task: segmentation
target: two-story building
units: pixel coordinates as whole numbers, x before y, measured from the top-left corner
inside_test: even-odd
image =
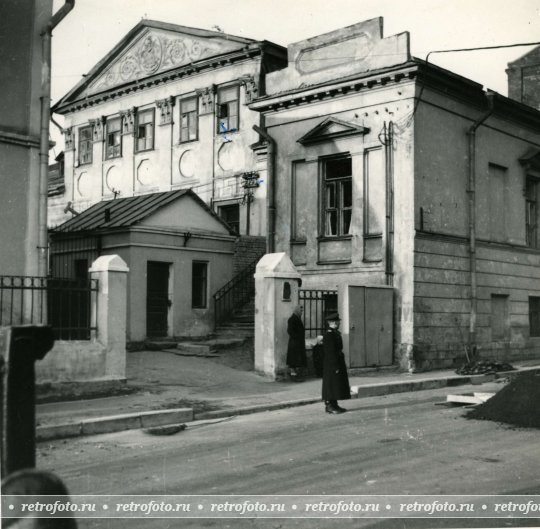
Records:
[[[99,201],[151,193],[191,188],[241,235],[265,236],[266,230],[265,183],[258,177],[251,147],[259,138],[252,125],[261,125],[261,115],[246,106],[253,98],[265,93],[265,74],[286,66],[286,54],[282,47],[266,41],[256,41],[223,33],[146,20],[142,20],[67,94],[53,106],[53,112],[64,116],[65,157],[63,163],[65,183],[49,197],[49,226],[56,226]]]
[[[262,178],[273,181],[275,215],[269,231],[270,245],[277,252],[287,252],[302,277],[302,288],[339,292],[343,334],[350,367],[398,364],[429,368],[448,367],[478,349],[485,356],[494,360],[540,357],[540,239],[538,235],[540,174],[540,111],[484,89],[480,84],[411,56],[408,33],[383,38],[381,17],[288,46],[288,68],[267,75],[266,94],[249,105],[264,115],[267,139],[276,162]]]

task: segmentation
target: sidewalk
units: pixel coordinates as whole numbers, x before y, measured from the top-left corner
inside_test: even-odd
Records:
[[[320,402],[321,379],[309,378],[302,382],[271,381],[248,370],[252,366],[248,350],[228,351],[216,358],[183,356],[163,351],[147,351],[127,353],[127,387],[134,392],[126,395],[37,405],[37,440],[46,440],[189,422],[193,420],[210,419],[277,409]],[[492,375],[461,376],[450,370],[414,374],[402,373],[391,370],[381,370],[350,377],[351,388],[357,398],[460,385],[494,379]],[[513,365],[520,370],[540,369],[540,362],[524,362]]]

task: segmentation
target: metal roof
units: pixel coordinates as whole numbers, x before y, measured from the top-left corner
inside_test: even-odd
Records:
[[[213,216],[230,231],[230,227],[218,216],[190,189],[185,189],[169,192],[162,192],[98,202],[86,210],[65,222],[52,231],[57,232],[75,232],[100,230],[112,228],[122,228],[132,226],[154,213],[160,208],[183,196],[188,196],[194,200]]]

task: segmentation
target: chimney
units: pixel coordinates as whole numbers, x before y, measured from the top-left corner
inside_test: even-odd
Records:
[[[540,110],[540,45],[515,61],[509,63],[506,71],[508,80],[508,97],[537,109]]]

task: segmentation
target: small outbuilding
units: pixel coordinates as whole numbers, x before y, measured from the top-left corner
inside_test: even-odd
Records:
[[[191,190],[176,191],[148,194],[99,202],[51,231],[50,272],[56,278],[86,279],[92,262],[101,255],[118,254],[129,267],[127,294],[127,341],[139,342],[149,338],[207,335],[214,327],[212,294],[231,279],[233,272],[233,258],[235,237],[229,226],[219,217]]]

